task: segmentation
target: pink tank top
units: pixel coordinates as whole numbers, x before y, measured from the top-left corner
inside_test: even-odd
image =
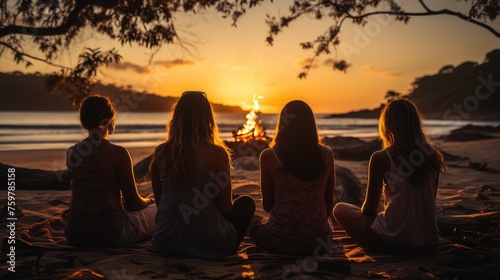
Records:
[[[328,222],[324,195],[327,181],[331,168],[332,162],[327,162],[327,171],[321,176],[313,181],[303,182],[297,178],[281,171],[282,175],[280,180],[275,181],[275,191],[274,204],[269,217],[267,228],[270,234],[283,242],[283,246],[295,247],[305,250],[318,245],[316,238],[327,238],[331,233]],[[273,148],[272,150],[281,167],[281,163]]]

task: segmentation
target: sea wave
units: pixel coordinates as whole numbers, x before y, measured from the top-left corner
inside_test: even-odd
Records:
[[[64,149],[86,137],[86,131],[82,129],[74,112],[39,112],[35,113],[29,112],[20,113],[16,112],[0,112],[0,150],[48,149],[46,148]],[[121,144],[127,147],[154,146],[164,141],[167,135],[166,123],[168,118],[163,115],[151,113],[129,113],[126,117],[118,115],[115,133],[110,136],[111,141]],[[322,115],[316,115],[317,125],[319,134],[323,137],[345,136],[373,138],[378,137],[378,119],[338,119],[326,118]],[[240,128],[246,120],[245,115],[224,113],[225,114],[215,114],[221,137],[225,140],[234,140],[232,133]],[[424,128],[431,135],[443,135],[452,130],[470,123],[471,122],[462,122],[439,120],[424,120]],[[278,114],[262,114],[260,119],[267,135],[271,137],[274,135]],[[473,122],[477,125],[491,125],[491,122]]]

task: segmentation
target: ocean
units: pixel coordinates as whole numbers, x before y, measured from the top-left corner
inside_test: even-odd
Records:
[[[65,149],[86,137],[86,132],[79,126],[78,112],[8,112],[2,111],[0,115],[0,151],[32,150],[49,149]],[[169,113],[124,113],[118,112],[116,123],[116,132],[110,136],[110,141],[128,148],[156,146],[166,138],[166,124],[169,120]],[[316,118],[320,136],[324,137],[347,136],[362,138],[374,138],[378,136],[378,119],[332,118],[328,118],[328,114],[317,114]],[[424,120],[424,128],[430,136],[444,135],[450,131],[468,124],[481,125],[491,125],[498,126],[500,122],[482,122],[443,120]],[[234,140],[232,132],[237,130],[246,120],[245,114],[223,113],[216,113],[215,117],[218,124],[221,136],[225,140]],[[268,136],[273,136],[279,114],[263,114],[260,118]]]

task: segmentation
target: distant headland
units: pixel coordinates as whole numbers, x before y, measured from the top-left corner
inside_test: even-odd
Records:
[[[0,111],[72,111],[76,110],[65,97],[59,94],[50,94],[46,88],[45,83],[46,76],[39,73],[29,74],[18,72],[0,73],[0,86],[2,94],[2,101],[0,104]],[[160,96],[156,94],[148,93],[139,93],[130,88],[119,87],[114,85],[98,83],[94,85],[93,92],[110,97],[115,103],[118,110],[125,109],[132,112],[162,112],[169,111],[178,98],[170,96]],[[222,104],[212,103],[213,108],[215,112],[232,113],[243,113],[245,112],[240,106],[231,106]]]
[[[500,121],[500,48],[486,54],[484,61],[479,63],[467,61],[457,66],[449,65],[443,66],[437,73],[416,78],[409,93],[401,96],[406,97],[415,102],[424,117],[428,119],[461,120],[485,120]],[[377,108],[357,110],[346,113],[329,115],[332,118],[378,118],[380,114],[383,104]],[[401,95],[393,91],[389,91],[385,98],[390,99]]]

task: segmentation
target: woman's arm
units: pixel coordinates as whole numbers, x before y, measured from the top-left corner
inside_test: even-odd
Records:
[[[334,193],[336,182],[336,172],[335,168],[334,155],[332,150],[328,147],[324,148],[327,152],[326,158],[327,160],[327,166],[330,170],[327,180],[325,188],[325,199],[327,217],[328,216],[332,215],[334,197]]]
[[[267,149],[262,152],[259,158],[260,172],[261,191],[263,208],[266,212],[270,212],[274,204],[274,182],[271,176],[271,167],[272,165],[271,160],[275,160],[271,149]]]
[[[439,183],[440,171],[438,171],[436,176],[435,183],[435,198],[437,198],[438,185]]]
[[[116,162],[116,177],[118,181],[123,197],[124,201],[124,206],[127,211],[136,211],[141,210],[153,203],[151,199],[144,198],[138,193],[136,185],[132,162],[129,152],[124,148],[120,146],[115,146],[115,156],[113,160]]]
[[[369,170],[368,175],[368,179],[366,195],[365,200],[361,208],[363,213],[369,215],[375,215],[377,214],[381,196],[383,183],[384,173],[388,166],[388,160],[387,156],[384,151],[379,151],[374,153],[373,153],[370,159],[368,168]]]
[[[152,163],[150,167],[150,171],[151,177],[152,187],[156,204],[157,205],[160,203],[161,199],[162,192],[160,184],[160,178],[159,180],[160,175],[156,161],[152,161]],[[156,151],[155,151],[153,155],[153,159],[157,156]]]
[[[215,147],[211,147],[208,152],[206,159],[210,159],[209,169],[210,175],[216,183],[219,192],[216,198],[216,201],[223,215],[228,215],[231,211],[233,206],[232,201],[232,187],[230,173],[230,165],[228,156],[220,149]]]

